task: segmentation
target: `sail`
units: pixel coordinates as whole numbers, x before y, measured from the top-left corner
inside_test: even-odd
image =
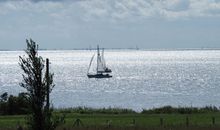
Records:
[[[104,72],[104,69],[101,56],[99,55],[97,58],[97,72],[100,72],[98,73],[103,72]]]
[[[94,54],[91,59],[90,62],[88,70],[87,74],[88,73],[89,73],[90,68],[95,55],[96,54]]]
[[[90,62],[87,75],[89,79],[90,78],[111,78],[112,76],[108,74],[105,73],[110,73],[112,72],[111,69],[107,68],[106,65],[104,57],[104,48],[101,55],[99,49],[99,46],[97,46],[97,65],[96,63],[97,67],[96,70],[96,74],[89,74],[90,69],[92,65],[93,59],[94,61],[95,54],[93,55],[90,61]]]
[[[106,69],[106,63],[104,57],[104,48],[102,51],[102,55],[101,59],[102,57],[102,62],[104,70]]]
[[[102,58],[99,51],[99,45],[97,48],[97,73],[103,73],[104,72],[103,61],[102,63]]]

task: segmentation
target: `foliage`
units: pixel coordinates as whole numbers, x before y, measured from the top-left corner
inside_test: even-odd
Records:
[[[52,114],[52,109],[49,109],[49,104],[46,104],[47,99],[46,98],[52,90],[54,86],[53,81],[53,74],[49,73],[50,74],[43,74],[44,66],[45,61],[44,61],[42,57],[38,55],[38,46],[35,42],[30,39],[31,40],[26,40],[27,44],[27,48],[25,51],[28,57],[22,56],[19,57],[19,64],[24,73],[22,76],[23,76],[23,82],[19,83],[21,84],[19,85],[27,90],[27,98],[30,105],[31,116],[29,117],[28,118],[28,123],[29,129],[36,130],[50,130],[55,129],[54,127],[59,123],[56,119],[54,122]],[[50,88],[48,93],[47,89],[48,88],[48,86]]]
[[[28,109],[28,102],[26,97],[26,93],[21,93],[17,96],[13,96],[13,95],[8,96],[8,95],[6,92],[4,93],[0,96],[1,100],[0,98],[0,115],[15,115],[26,114],[30,113]]]
[[[69,108],[59,109],[55,110],[58,111],[62,113],[72,113],[87,114],[128,114],[137,113],[131,109],[115,108],[102,108],[98,109],[85,107],[77,107],[75,108]]]
[[[150,109],[148,110],[145,109],[140,113],[145,114],[170,114],[174,113],[177,114],[175,113],[182,114],[191,114],[202,113],[215,112],[219,112],[220,110],[215,106],[208,106],[200,108],[196,107],[178,107],[178,108],[170,106],[163,106],[165,107],[157,108]]]

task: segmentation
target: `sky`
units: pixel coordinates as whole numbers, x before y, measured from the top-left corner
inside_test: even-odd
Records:
[[[24,49],[26,46],[25,40],[31,38],[38,43],[41,49],[70,49],[95,47],[98,43],[101,47],[110,48],[135,48],[137,45],[139,48],[150,49],[164,49],[187,48],[220,48],[220,0],[0,0],[0,50],[17,50]]]

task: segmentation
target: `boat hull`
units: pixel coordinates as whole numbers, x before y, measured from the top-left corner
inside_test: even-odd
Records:
[[[111,73],[113,71],[109,70],[105,70],[105,73]]]
[[[112,72],[111,69],[107,68],[105,69],[105,73],[111,73]]]
[[[111,78],[112,76],[108,74],[87,74],[87,77],[90,78]]]

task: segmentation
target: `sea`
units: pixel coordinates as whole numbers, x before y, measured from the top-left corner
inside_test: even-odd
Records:
[[[88,72],[93,73],[96,69],[96,56],[92,63],[90,70],[88,70],[91,57],[97,52],[94,50],[51,50],[39,51],[39,55],[43,57],[44,59],[49,58],[50,62],[50,72],[54,72],[54,80],[55,86],[51,93],[51,102],[55,108],[85,107],[100,108],[125,108],[132,109],[136,111],[170,105],[176,107],[180,106],[185,107],[203,107],[209,105],[214,105],[218,107],[220,104],[220,50],[136,50],[123,49],[119,50],[105,50],[104,56],[107,65],[112,71],[112,78],[94,79],[90,79],[86,76]],[[18,93],[27,91],[24,89],[18,85],[23,81],[22,76],[23,72],[19,65],[19,56],[27,56],[23,51],[0,51],[0,94],[8,91],[8,94],[18,95]]]

